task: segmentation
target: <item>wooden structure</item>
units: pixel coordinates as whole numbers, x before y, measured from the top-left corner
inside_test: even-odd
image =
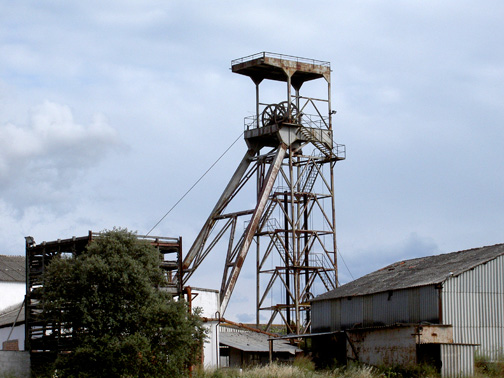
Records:
[[[44,276],[46,268],[54,257],[59,256],[75,257],[84,252],[86,248],[99,234],[89,231],[87,236],[64,239],[37,244],[31,236],[26,237],[26,280],[25,335],[25,350],[30,351],[32,367],[35,371],[49,361],[53,361],[57,354],[72,349],[72,333],[62,329],[60,324],[46,321],[41,318],[42,310],[41,298],[44,288]],[[136,236],[142,240],[147,240],[160,251],[160,267],[164,270],[168,280],[167,290],[178,295],[183,291],[177,278],[181,271],[182,238],[174,238],[147,236]]]

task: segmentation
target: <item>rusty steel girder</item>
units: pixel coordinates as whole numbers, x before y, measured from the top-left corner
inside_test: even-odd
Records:
[[[220,316],[224,315],[249,250],[253,241],[256,249],[256,324],[260,322],[260,311],[270,312],[267,329],[278,315],[290,334],[309,331],[310,323],[310,300],[317,290],[330,290],[338,286],[337,273],[334,186],[333,168],[336,162],[345,159],[345,146],[333,143],[332,120],[330,66],[329,62],[264,52],[231,61],[232,72],[250,77],[255,84],[256,94],[255,115],[246,117],[244,136],[248,150],[203,226],[184,260],[182,281],[184,285],[213,249],[217,249],[226,254],[220,290]],[[238,194],[255,174],[257,181],[254,209],[227,210]],[[259,87],[263,80],[272,80],[286,83],[287,88],[274,103],[260,102]],[[327,84],[327,96],[309,97],[301,96],[300,91],[303,83],[322,78]],[[273,290],[281,290],[283,298],[274,297]],[[245,223],[243,232],[238,231],[241,220]],[[261,151],[266,147],[271,150],[267,153]],[[271,298],[271,305],[267,305],[267,297]]]

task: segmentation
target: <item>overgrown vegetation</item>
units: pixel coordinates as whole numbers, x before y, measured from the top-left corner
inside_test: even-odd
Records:
[[[44,308],[44,317],[50,321],[60,323],[64,332],[71,332],[73,345],[70,353],[59,354],[50,375],[60,377],[187,377],[187,368],[198,361],[204,333],[200,318],[188,312],[186,304],[182,301],[176,301],[160,289],[166,281],[159,266],[160,258],[159,251],[146,242],[139,241],[134,234],[126,230],[116,229],[105,232],[89,245],[86,252],[75,258],[56,258],[49,265],[45,279]]]
[[[345,367],[339,367],[334,369],[321,371],[315,371],[307,358],[296,359],[293,365],[284,365],[276,364],[260,367],[253,367],[240,371],[240,369],[225,369],[206,371],[199,371],[192,377],[199,378],[285,378],[291,377],[296,378],[439,378],[439,375],[434,368],[424,365],[414,366],[409,368],[397,367],[377,368],[359,364],[350,364]],[[474,378],[483,378],[504,377],[504,360],[500,358],[497,362],[487,363],[480,359],[476,365],[476,372]]]
[[[209,371],[201,371],[192,376],[196,378],[292,378],[383,378],[392,377],[396,378],[417,377],[416,376],[402,375],[404,372],[393,375],[391,370],[386,372],[379,369],[368,366],[352,364],[347,367],[342,367],[330,370],[320,371],[315,371],[310,364],[306,364],[304,360],[301,364],[297,363],[290,365],[273,364],[266,366],[258,367],[254,367],[240,371],[240,369],[224,369]],[[437,378],[437,375],[424,375],[418,377],[427,378]]]
[[[477,377],[504,377],[504,354],[501,353],[498,357],[493,360],[488,357],[483,355],[476,355],[475,361]]]
[[[380,367],[376,369],[379,377],[388,378],[433,378],[441,376],[437,372],[436,368],[432,366],[422,364],[424,365],[417,365],[405,367],[404,366],[384,367]]]

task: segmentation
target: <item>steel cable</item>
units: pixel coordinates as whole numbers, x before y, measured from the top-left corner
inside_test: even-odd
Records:
[[[192,190],[210,171],[233,146],[242,136],[243,132],[236,139],[219,157],[203,174],[183,195],[165,214],[149,231],[146,235],[147,236],[163,221],[180,202],[189,194]]]

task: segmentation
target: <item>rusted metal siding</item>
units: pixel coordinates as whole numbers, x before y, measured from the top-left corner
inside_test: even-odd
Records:
[[[434,286],[427,286],[423,287],[382,293],[373,294],[373,319],[374,325],[386,325],[400,322],[407,323],[414,323],[424,321],[436,323],[439,317],[438,292]]]
[[[396,323],[409,323],[408,304],[408,290],[399,290],[397,291],[392,291],[374,295],[373,305],[374,313],[374,318],[375,324],[382,324],[384,325]]]
[[[420,321],[424,321],[432,323],[439,323],[440,314],[439,313],[439,290],[433,285],[421,287],[419,289],[420,298],[419,296],[419,307]]]
[[[452,326],[434,325],[397,325],[386,327],[373,327],[347,330],[346,333],[348,340],[346,351],[348,359],[357,359],[361,362],[372,365],[379,366],[410,366],[415,365],[425,360],[436,361],[440,359],[439,345],[453,342]],[[420,350],[423,350],[423,356],[421,356]],[[427,359],[420,359],[427,357]]]
[[[362,323],[364,327],[372,326],[374,324],[373,309],[373,297],[372,295],[368,295],[363,297],[363,321]]]
[[[441,375],[444,378],[449,378],[470,377],[474,376],[474,346],[470,345],[450,344],[441,344],[441,362],[442,360]]]
[[[415,325],[416,330],[414,332],[416,335],[418,344],[434,344],[449,343],[453,343],[453,327],[444,325]]]
[[[439,294],[434,285],[422,287],[375,294],[365,296],[331,299],[323,301],[317,301],[313,303],[312,328],[313,332],[333,331],[360,325],[365,326],[388,325],[398,323],[415,323],[423,321],[433,323],[439,323]]]
[[[363,321],[363,297],[349,297],[347,298],[343,298],[340,300],[341,306],[341,328],[346,329],[351,328],[356,325],[362,325]]]
[[[337,300],[339,301],[332,301],[330,307],[331,305],[331,325],[330,330],[332,331],[341,330],[341,301]]]
[[[449,278],[445,282],[442,290],[443,324],[453,324],[454,330],[454,341],[458,343],[479,344],[478,352],[491,358],[495,358],[499,350],[503,351],[504,345],[504,255],[492,260],[458,276]]]
[[[420,322],[421,318],[420,317],[420,288],[416,287],[418,288],[412,288],[408,290],[408,321],[411,323],[416,323]]]
[[[416,352],[415,327],[403,327],[358,329],[346,331],[349,341],[347,344],[347,358],[355,359],[366,364],[378,366],[394,366],[398,365],[411,366],[416,364]]]
[[[326,332],[331,330],[332,321],[331,308],[332,301],[326,300],[328,301],[317,301],[312,304],[312,309],[311,313],[312,317],[312,332],[315,333],[322,332]]]
[[[349,298],[341,298],[323,301],[317,301],[312,304],[312,332],[317,332],[336,331],[351,328],[356,325],[363,325],[363,313],[364,309],[362,297],[351,297]]]

